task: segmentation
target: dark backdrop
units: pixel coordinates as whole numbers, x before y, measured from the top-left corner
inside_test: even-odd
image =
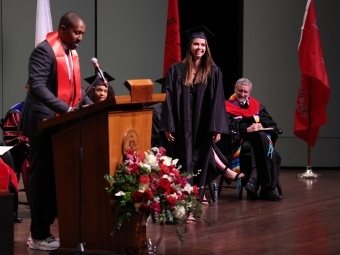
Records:
[[[225,97],[228,98],[233,92],[233,86],[238,78],[242,78],[242,73],[243,27],[243,0],[214,1],[200,0],[178,0],[180,23],[180,30],[185,31],[192,28],[203,25],[215,35],[213,39],[208,37],[208,41],[214,61],[220,68],[224,77],[224,85]],[[187,47],[187,45],[181,33],[181,40],[182,58],[184,58]]]

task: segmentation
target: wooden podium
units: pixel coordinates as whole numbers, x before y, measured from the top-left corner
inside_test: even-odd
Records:
[[[114,217],[110,203],[110,194],[104,189],[109,185],[104,178],[105,174],[114,174],[118,163],[122,163],[123,151],[129,148],[143,152],[150,149],[153,107],[149,106],[165,100],[165,94],[151,94],[147,97],[143,96],[139,101],[133,86],[139,86],[145,83],[150,84],[151,80],[130,80],[126,82],[130,88],[130,95],[120,96],[82,108],[80,117],[80,111],[72,112],[38,123],[38,129],[52,131],[52,138],[56,185],[58,212],[59,235],[62,249],[75,249],[79,242],[85,243],[85,250],[102,251],[110,251],[122,245],[110,235],[114,226]],[[82,226],[81,239],[79,235],[80,201],[81,205]],[[82,191],[80,200],[80,172],[81,170]],[[131,243],[133,238],[129,236],[125,236]],[[82,160],[79,154],[82,147]]]

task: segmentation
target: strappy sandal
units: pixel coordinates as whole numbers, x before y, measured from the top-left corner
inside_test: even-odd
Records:
[[[207,206],[209,206],[209,201],[205,199],[204,199],[201,201],[202,205]]]
[[[209,206],[209,201],[206,199],[205,194],[204,196],[201,200],[202,205],[207,206]]]
[[[235,182],[239,180],[241,180],[246,177],[245,173],[242,177],[239,178],[239,177],[241,173],[237,173],[234,178],[235,179],[230,179],[226,177],[225,176],[226,172],[228,171],[228,167],[225,167],[221,172],[221,174],[224,179],[228,185],[230,185],[232,181],[236,181]]]
[[[196,223],[196,219],[192,213],[189,213],[189,214],[186,221],[188,223]]]

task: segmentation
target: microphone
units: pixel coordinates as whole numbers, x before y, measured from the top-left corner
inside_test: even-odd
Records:
[[[108,87],[108,82],[105,77],[102,71],[99,66],[98,61],[96,58],[92,58],[91,61],[95,68],[97,74],[104,86]]]

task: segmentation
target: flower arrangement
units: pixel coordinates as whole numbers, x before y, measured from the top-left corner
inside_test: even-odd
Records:
[[[140,155],[135,151],[129,151],[124,156],[124,162],[118,166],[115,176],[105,175],[104,177],[110,185],[106,190],[112,194],[112,203],[118,208],[116,221],[115,230],[119,229],[125,220],[130,220],[132,216],[137,213],[144,214],[147,218],[150,214],[155,221],[171,223],[176,226],[176,232],[180,242],[183,242],[182,233],[177,226],[186,223],[187,215],[192,214],[196,219],[202,215],[203,207],[198,195],[198,187],[190,185],[189,180],[192,176],[180,172],[181,166],[176,166],[178,161],[166,156],[164,147],[154,147]]]

